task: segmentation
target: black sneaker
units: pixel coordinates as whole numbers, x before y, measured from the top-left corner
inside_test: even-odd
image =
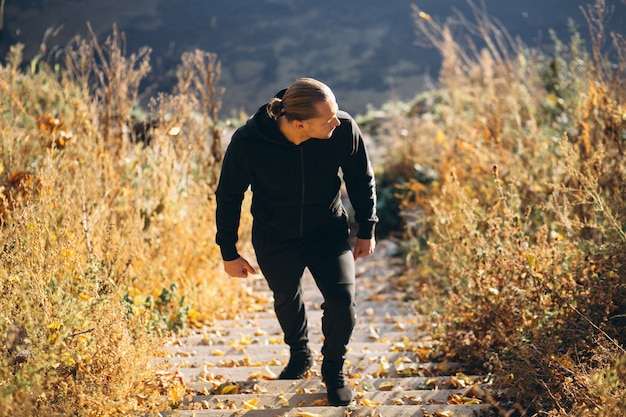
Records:
[[[336,406],[346,406],[352,401],[353,393],[350,387],[346,385],[343,372],[342,367],[324,366],[322,368],[322,377],[327,389],[327,397],[329,405]]]
[[[303,378],[313,365],[314,360],[310,350],[291,352],[290,360],[287,365],[278,376],[278,379],[287,380],[299,379]]]

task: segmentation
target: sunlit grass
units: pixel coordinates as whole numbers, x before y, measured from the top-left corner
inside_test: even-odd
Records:
[[[184,55],[179,70],[180,81],[174,93],[157,97],[145,112],[151,125],[139,142],[135,106],[139,82],[149,71],[147,50],[124,57],[121,48],[121,34],[115,32],[103,45],[94,40],[78,40],[66,49],[60,66],[39,58],[22,70],[20,45],[13,46],[6,65],[0,68],[0,217],[0,269],[2,354],[0,358],[0,415],[112,415],[166,408],[178,398],[179,384],[157,370],[160,347],[169,333],[230,316],[245,307],[247,293],[239,281],[225,280],[214,238],[214,189],[221,155],[221,124],[215,117],[219,104],[219,63],[214,55],[197,51]]]
[[[623,415],[626,378],[623,371],[626,270],[624,220],[626,212],[624,139],[626,132],[626,90],[623,77],[626,66],[626,42],[621,34],[611,34],[611,55],[601,51],[605,2],[600,1],[584,10],[594,38],[590,53],[574,30],[567,45],[556,39],[552,55],[532,50],[512,40],[501,27],[489,21],[482,10],[475,8],[476,23],[461,19],[439,24],[416,9],[416,23],[422,36],[442,52],[441,89],[422,95],[406,113],[396,116],[387,127],[395,150],[390,153],[386,173],[396,178],[396,194],[408,235],[407,254],[412,270],[407,273],[424,313],[432,314],[441,355],[494,373],[498,388],[511,388],[507,399],[494,399],[504,413],[514,410],[525,415]],[[471,35],[475,35],[484,48],[471,48]]]
[[[484,49],[458,43],[452,21],[441,25],[425,11],[416,10],[416,26],[444,57],[440,88],[417,98],[414,103],[390,105],[374,120],[377,149],[388,149],[376,163],[387,229],[398,227],[392,216],[400,214],[404,229],[394,231],[406,244],[408,295],[417,297],[422,313],[431,315],[437,347],[430,357],[463,361],[493,373],[497,387],[511,388],[507,399],[493,399],[504,411],[557,415],[617,415],[624,407],[624,321],[626,292],[624,143],[626,128],[626,43],[617,33],[610,38],[610,56],[595,42],[588,52],[575,30],[565,44],[555,37],[550,55],[518,44],[477,9],[477,28]],[[123,35],[115,32],[106,42],[76,39],[56,60],[44,56],[22,66],[20,46],[15,45],[0,72],[0,310],[0,415],[125,415],[175,406],[185,392],[178,377],[158,370],[160,347],[168,334],[236,315],[251,303],[243,281],[227,279],[221,270],[220,253],[214,242],[214,189],[218,174],[225,123],[216,117],[220,99],[219,63],[214,55],[195,50],[182,56],[175,91],[155,97],[145,109],[136,108],[139,84],[149,72],[149,49],[125,56],[121,49]],[[602,0],[585,10],[593,34],[602,34]],[[244,208],[242,234],[249,230],[248,208]]]

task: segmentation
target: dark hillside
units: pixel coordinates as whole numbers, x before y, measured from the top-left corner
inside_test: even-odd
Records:
[[[4,32],[0,41],[0,57],[4,60],[10,44],[24,42],[26,62],[38,53],[42,39],[47,37],[48,51],[56,45],[65,46],[74,35],[88,36],[86,22],[90,22],[98,36],[104,38],[111,30],[114,23],[126,34],[128,53],[147,45],[151,47],[153,71],[147,84],[153,89],[169,89],[174,81],[170,71],[178,64],[182,52],[197,48],[217,54],[223,65],[221,80],[227,91],[224,97],[224,112],[242,108],[247,112],[253,111],[258,104],[299,76],[307,75],[322,79],[335,89],[343,107],[354,113],[363,113],[369,104],[377,107],[392,99],[410,100],[419,92],[432,86],[439,70],[440,60],[438,51],[417,46],[411,7],[414,3],[440,22],[458,12],[470,15],[468,2],[464,0],[426,0],[415,2],[410,0],[342,2],[323,0],[312,2],[301,0],[210,0],[183,0],[179,1],[149,0],[126,1],[122,0],[6,0]],[[533,47],[549,43],[548,30],[553,29],[565,38],[568,18],[574,18],[582,28],[587,27],[579,7],[588,3],[584,0],[531,0],[520,2],[488,0],[485,6],[490,15],[501,22],[511,34]],[[623,32],[626,25],[624,6],[620,0],[611,0],[606,3],[618,7],[607,29]],[[48,28],[54,28],[53,34],[45,35]]]

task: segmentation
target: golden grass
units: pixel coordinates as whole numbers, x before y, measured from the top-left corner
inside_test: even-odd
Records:
[[[593,34],[592,54],[588,55],[575,32],[566,46],[556,39],[553,55],[530,50],[510,39],[502,28],[485,18],[485,11],[474,6],[476,22],[469,23],[462,15],[440,25],[424,11],[415,8],[415,21],[422,36],[442,52],[441,89],[422,95],[406,113],[398,113],[386,127],[394,147],[385,166],[387,174],[396,179],[396,191],[407,234],[408,279],[425,313],[432,313],[440,354],[493,372],[499,388],[510,388],[508,396],[493,399],[503,415],[621,415],[625,411],[624,330],[626,271],[624,220],[626,210],[624,141],[626,133],[626,87],[624,80],[626,42],[620,34],[611,34],[611,55],[600,52],[606,7],[601,0],[585,9]],[[485,48],[476,48],[462,36],[470,25],[479,41]]]
[[[214,55],[198,51],[183,55],[176,92],[153,99],[147,119],[150,146],[138,141],[132,127],[138,124],[135,107],[139,82],[149,72],[148,49],[126,57],[123,53],[123,35],[115,31],[105,43],[78,39],[64,50],[62,66],[36,59],[27,70],[21,70],[21,45],[14,46],[5,66],[0,67],[0,175],[2,190],[0,197],[0,291],[0,336],[0,415],[120,415],[163,408],[179,400],[180,383],[172,376],[158,372],[158,358],[163,335],[234,314],[245,305],[247,294],[240,281],[225,280],[214,238],[214,190],[221,156],[221,135],[224,125],[216,119],[222,92],[218,87],[219,63]]]
[[[492,399],[504,415],[617,415],[625,409],[623,328],[626,293],[624,159],[626,42],[613,33],[611,59],[601,53],[603,0],[585,10],[595,42],[589,57],[575,32],[566,46],[556,38],[552,56],[520,46],[476,8],[477,32],[484,48],[458,43],[450,29],[469,25],[460,15],[455,23],[437,24],[426,12],[416,9],[416,23],[420,32],[443,53],[442,88],[419,97],[410,109],[388,108],[379,132],[392,146],[379,172],[382,183],[392,185],[406,229],[409,293],[419,296],[423,312],[431,313],[438,345],[433,355],[462,360],[492,372],[498,385],[514,395]],[[249,304],[250,296],[238,280],[225,279],[214,237],[214,190],[221,156],[223,122],[216,119],[222,92],[218,87],[220,68],[216,56],[195,50],[182,56],[175,92],[154,97],[144,115],[136,107],[139,83],[149,73],[149,49],[125,56],[122,35],[115,30],[107,41],[77,39],[59,56],[60,66],[39,57],[22,71],[20,45],[15,45],[0,72],[0,310],[0,416],[53,415],[123,415],[166,408],[179,402],[184,390],[178,377],[158,370],[162,335],[236,314]],[[249,230],[249,217],[244,215],[242,231]]]

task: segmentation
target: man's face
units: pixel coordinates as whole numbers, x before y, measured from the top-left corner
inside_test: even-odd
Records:
[[[319,102],[315,104],[318,116],[315,117],[302,122],[306,133],[312,138],[323,139],[328,139],[332,136],[334,129],[340,125],[340,120],[337,118],[338,106],[333,96],[323,102]]]

